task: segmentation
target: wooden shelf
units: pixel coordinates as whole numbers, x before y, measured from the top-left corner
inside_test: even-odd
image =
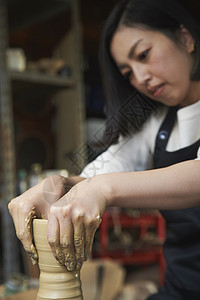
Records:
[[[23,72],[12,71],[9,73],[12,84],[13,95],[15,96],[15,99],[27,97],[27,92],[29,96],[29,98],[39,97],[40,98],[46,96],[51,95],[59,90],[71,88],[75,86],[75,84],[72,78],[68,77],[61,76],[55,75],[51,75],[39,73],[27,72],[29,71]]]
[[[59,89],[62,88],[69,88],[75,85],[72,79],[72,78],[62,76],[45,74],[41,73],[31,72],[26,71],[24,72],[12,71],[11,70],[10,75],[11,80],[20,82],[36,84],[40,85],[44,85],[58,87]]]

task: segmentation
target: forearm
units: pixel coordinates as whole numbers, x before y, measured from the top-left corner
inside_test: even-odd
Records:
[[[200,206],[200,161],[188,161],[165,168],[154,170],[138,172],[122,173],[113,173],[100,175],[98,180],[101,181],[102,191],[104,193],[108,206],[128,207],[135,208],[145,208],[168,209],[178,209],[196,206]]]
[[[49,216],[49,242],[52,248],[53,253],[60,253],[65,249],[64,263],[70,271],[72,266],[80,267],[83,261],[83,257],[90,254],[93,241],[94,235],[101,222],[101,218],[107,206],[112,206],[138,208],[175,209],[195,206],[200,204],[200,181],[199,177],[200,161],[190,161],[165,168],[151,171],[118,173],[109,173],[95,176],[78,183],[73,187],[67,193],[51,206]],[[59,235],[60,245],[55,244],[55,235]],[[76,243],[76,240],[81,240],[81,243]]]

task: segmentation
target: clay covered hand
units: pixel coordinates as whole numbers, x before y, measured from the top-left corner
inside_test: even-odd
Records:
[[[48,219],[50,208],[52,204],[56,202],[60,198],[71,188],[70,183],[70,179],[64,177],[59,175],[54,175],[46,178],[36,185],[25,192],[21,195],[13,199],[8,205],[9,211],[13,219],[16,231],[17,236],[21,241],[25,249],[30,255],[33,261],[37,261],[37,253],[35,248],[33,244],[32,231],[32,222],[33,218],[37,217],[39,218]]]
[[[105,195],[102,193],[102,189],[98,181],[95,177],[94,178],[82,181],[71,188],[69,192],[62,197],[61,199],[51,206],[50,210],[48,226],[48,240],[54,255],[58,261],[70,271],[76,269],[80,269],[84,260],[86,260],[91,251],[94,235],[101,222],[101,217],[105,209],[107,204]]]

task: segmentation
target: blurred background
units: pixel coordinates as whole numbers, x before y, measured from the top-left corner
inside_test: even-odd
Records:
[[[100,34],[105,20],[117,0],[28,0],[0,0],[0,201],[0,282],[2,286],[2,298],[10,294],[14,295],[22,290],[37,289],[38,285],[38,268],[33,266],[16,237],[13,225],[7,209],[7,204],[10,200],[38,182],[44,177],[55,173],[67,176],[79,174],[85,165],[107,148],[102,139],[106,121],[104,111],[105,99],[101,81],[98,52]],[[106,276],[102,276],[102,268],[110,268],[119,267],[119,285],[111,296],[102,294],[102,298],[87,296],[86,300],[143,299],[150,293],[154,293],[158,285],[163,283],[164,273],[164,263],[161,247],[165,236],[164,223],[160,215],[155,211],[128,210],[109,209],[105,214],[100,230],[96,234],[90,265],[84,269],[83,276],[84,286],[90,285],[87,276],[93,271],[96,277],[95,288],[99,295],[102,285],[109,280]],[[109,277],[111,281],[108,286],[109,291],[113,279]]]

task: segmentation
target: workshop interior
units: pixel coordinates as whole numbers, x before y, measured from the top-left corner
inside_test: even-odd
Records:
[[[27,190],[49,175],[58,174],[65,176],[78,175],[86,164],[95,158],[106,149],[103,137],[106,124],[105,113],[105,100],[99,63],[99,42],[102,28],[105,20],[117,0],[28,0],[0,0],[0,160],[0,275],[0,299],[26,300],[36,299],[39,283],[39,265],[33,265],[29,256],[23,248],[16,236],[12,220],[7,207],[9,201]],[[95,235],[91,256],[83,265],[80,275],[84,300],[144,300],[149,295],[155,293],[164,280],[165,264],[161,247],[165,238],[165,223],[158,211],[154,210],[108,208],[102,218],[102,222]]]

